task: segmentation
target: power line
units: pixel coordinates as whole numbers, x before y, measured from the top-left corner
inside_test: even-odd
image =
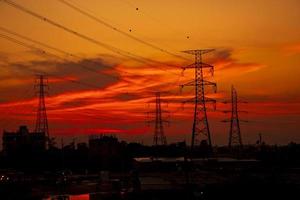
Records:
[[[6,35],[0,33],[0,37],[1,37],[9,41],[17,44],[24,47],[34,50],[34,52],[38,54],[38,55],[47,56],[54,56],[61,59],[60,57],[53,54],[49,53],[48,52],[44,50],[31,45],[16,39]],[[77,84],[87,86],[93,88],[99,89],[100,88],[94,85],[89,84],[74,80],[63,77],[62,77],[48,73],[40,71],[40,70],[31,69],[27,69],[28,71],[32,71],[35,74],[43,74],[47,76],[50,76],[55,77],[59,79],[64,80]],[[34,41],[33,39],[32,41]]]
[[[156,23],[160,23],[163,27],[167,28],[171,31],[176,34],[181,34],[183,33],[179,31],[170,26],[169,25],[169,24],[164,23],[163,24],[161,20],[157,18],[152,16],[152,14],[151,14],[144,9],[141,9],[130,1],[128,0],[119,0],[119,1],[128,5],[128,6],[133,8],[140,13],[142,13],[150,19]],[[188,40],[190,36],[186,35],[186,37]]]
[[[74,57],[74,58],[83,60],[84,58],[71,53],[70,53],[58,48],[33,39],[15,32],[8,29],[0,26],[0,30],[1,30],[12,35],[19,37],[23,39],[39,45],[44,47],[69,56]],[[110,66],[106,66],[106,65],[102,67],[110,68],[121,73],[125,73],[131,75],[136,75],[136,74],[121,70],[115,68]],[[103,73],[83,65],[76,63],[78,65],[90,71],[101,74]],[[182,77],[182,73],[181,75],[178,75],[178,78],[174,85],[178,85],[179,82],[181,77]],[[100,63],[94,62],[96,61],[86,60],[89,62],[95,65],[97,65]],[[109,74],[110,76],[118,78],[117,76],[112,76],[114,75]],[[64,59],[59,57],[59,59],[66,60]],[[57,55],[53,55],[52,53],[53,56],[58,57]],[[43,54],[45,52],[44,50]],[[104,72],[103,74],[105,74]],[[178,93],[180,93],[179,91]]]
[[[44,50],[31,45],[27,44],[16,39],[0,33],[0,37],[1,37],[9,41],[25,47],[31,49],[39,55],[44,56],[50,56],[58,58],[64,60],[64,59],[59,57]],[[86,87],[97,89],[99,89],[99,87],[95,85],[86,83],[79,81],[71,79],[65,77],[61,77],[53,74],[44,72],[39,70],[33,69],[26,69],[29,71],[33,72],[33,74],[43,74],[49,76],[54,77],[58,79],[74,83],[75,84],[82,85]],[[134,82],[132,82],[132,84],[137,84]],[[84,67],[85,66],[79,65],[80,66]],[[150,90],[147,92],[151,92]]]
[[[106,44],[98,40],[92,38],[67,27],[60,24],[52,20],[34,12],[12,1],[8,0],[3,0],[6,4],[11,6],[21,11],[39,19],[45,22],[72,34],[76,36],[86,40],[108,50],[128,58],[130,58],[136,61],[141,63],[148,64],[157,68],[157,66],[153,65],[154,63],[166,66],[174,67],[178,67],[177,65],[169,64],[143,57],[136,55],[127,51],[122,50],[113,46]],[[161,68],[159,68],[170,73],[177,75],[179,75],[175,73]]]
[[[66,60],[56,55],[50,53],[44,50],[31,45],[25,43],[18,40],[2,34],[0,34],[0,38],[1,37],[17,44],[24,47],[29,48],[33,50],[40,55],[45,56],[53,56],[60,59],[64,60]],[[2,27],[0,27],[1,30],[11,34],[19,37],[25,40],[30,41],[34,43],[38,44],[45,47],[70,56],[77,57],[78,59],[78,56],[76,56],[60,49],[46,44],[32,39],[14,32]],[[64,77],[60,77],[55,75],[43,72],[42,72],[38,70],[31,69],[30,71],[32,71],[35,73],[42,73],[49,76],[55,77],[59,79],[65,80],[73,83],[83,85],[85,86],[94,88],[99,89],[97,86],[70,79]],[[90,69],[85,66],[79,65],[81,66],[91,71],[91,69]],[[98,74],[98,70],[93,72],[97,72]],[[179,81],[178,79],[177,82]]]
[[[50,54],[43,50],[27,44],[15,39],[8,36],[4,35],[0,33],[0,37],[1,37],[12,42],[24,47],[28,48],[33,50],[40,55],[46,56],[50,55]],[[39,70],[31,69],[26,69],[33,72],[35,73],[33,74],[41,74],[41,73],[46,75],[54,77],[59,79],[64,80],[78,84],[84,85],[92,88],[99,89],[99,87],[94,85],[85,83],[71,79],[65,78],[66,77],[61,77],[56,75],[44,72]]]
[[[57,48],[46,44],[30,38],[28,37],[15,32],[0,26],[0,30],[1,30],[7,33],[14,35],[23,39],[37,44],[53,50],[69,56],[76,56],[72,54]]]
[[[51,46],[42,42],[32,39],[28,37],[12,31],[0,26],[0,30],[1,30],[12,35],[19,37],[23,39],[39,45],[44,47],[55,51],[66,55],[78,59],[84,60],[85,58],[78,56],[74,54],[69,53],[63,50],[53,46]],[[102,72],[100,72],[97,70],[95,70],[84,65],[81,65],[77,63],[76,64],[90,71],[100,74],[106,74]],[[133,74],[131,73],[117,69],[108,65],[106,66],[102,66],[104,67],[109,68],[122,73]],[[99,63],[94,61],[88,60],[87,61],[95,65],[99,65]],[[58,57],[57,55],[52,54],[53,56]],[[117,77],[110,74],[109,75],[110,76],[115,77]],[[66,60],[63,58],[59,58],[64,60]]]
[[[1,37],[17,44],[21,46],[23,46],[32,50],[37,53],[38,53],[38,55],[54,57],[63,61],[67,61],[70,62],[70,61],[66,59],[52,53],[48,52],[43,49],[34,46],[11,37],[0,33],[0,37]],[[12,31],[7,29],[0,26],[0,30],[13,35],[19,37],[23,39],[53,50],[79,59],[85,59],[85,58],[72,54],[60,49],[30,38]],[[94,72],[99,74],[103,74],[107,75],[107,74],[96,70],[89,67],[88,66],[77,63],[75,64],[89,71]],[[104,67],[110,68],[121,73],[126,73],[130,75],[136,75],[136,74],[116,69],[114,67],[108,66],[104,66]],[[61,77],[59,78],[62,79],[78,84],[78,81]],[[91,84],[81,83],[86,86],[96,88],[98,89],[97,86],[89,85]],[[98,63],[93,61],[87,60],[91,63],[96,65],[100,63]],[[113,74],[108,74],[109,76],[117,78],[119,78],[119,76],[111,75]],[[129,80],[125,80],[131,83],[132,84],[136,84],[136,83]],[[35,70],[34,71],[40,74],[42,72]],[[52,75],[50,76],[54,76],[56,75]]]
[[[36,74],[42,74],[42,73],[48,76],[57,77],[55,78],[71,82],[75,84],[77,84],[85,86],[92,88],[99,89],[97,86],[89,84],[74,80],[63,77],[57,76],[49,73],[45,73],[38,70],[31,69],[30,71],[33,71],[35,75]],[[40,53],[38,54],[44,56],[48,53],[45,51],[40,49],[29,45],[21,42],[17,40],[4,35],[0,34],[0,37],[2,37],[10,41],[34,50],[38,52],[36,53]]]
[[[6,35],[0,34],[0,38],[1,37],[17,44],[31,49],[38,52],[38,53],[43,55],[44,56],[46,55],[54,57],[61,60],[70,62],[70,61],[61,57],[51,53],[44,50],[31,45],[25,43],[13,38]],[[2,27],[0,27],[0,30],[4,31],[13,35],[17,36],[21,38],[32,42],[53,50],[60,52],[73,57],[75,58],[84,59],[82,57],[74,55],[62,50],[57,48],[38,41],[31,39],[27,37],[14,32],[9,30]],[[101,74],[112,76],[110,77],[120,78],[117,76],[115,76],[111,74],[107,74],[78,63],[75,64],[82,67],[86,69],[89,71],[97,73],[103,75]],[[115,67],[107,66],[103,66],[109,68],[122,73],[132,74],[130,75],[135,75],[135,74],[120,70],[113,68]],[[93,61],[87,60],[90,62],[96,65],[96,64],[100,64],[98,63]],[[68,81],[73,81],[71,80],[70,80]]]
[[[184,60],[189,60],[189,59],[171,52],[146,41],[132,35],[114,26],[90,13],[89,13],[81,8],[65,0],[57,0],[59,1],[70,8],[74,10],[103,25],[110,29],[119,33],[131,39],[143,44],[152,48],[170,55]]]
[[[68,52],[61,49],[33,39],[15,32],[8,29],[0,26],[0,30],[23,39],[27,41],[31,42],[44,47],[55,51],[66,55],[74,58],[84,60],[85,58]],[[96,70],[93,69],[87,66],[77,63],[75,64],[87,70],[93,72],[100,74],[108,75],[112,77],[119,78],[118,76],[115,76],[111,74],[107,74],[103,72]],[[111,68],[111,69],[120,73],[124,73],[130,75],[137,75],[134,73],[132,73],[118,69],[108,65],[102,66],[106,68]],[[86,61],[94,65],[99,65],[99,63],[91,60],[86,59]],[[64,61],[69,61],[65,59],[58,56],[54,54],[51,54],[51,56],[55,57]],[[178,81],[179,81],[181,76],[178,76],[178,80],[176,81],[175,85],[178,85]],[[48,53],[41,49],[38,50],[43,52],[44,53]],[[127,80],[129,82],[133,84],[135,84],[134,82]],[[37,50],[37,48],[35,46],[33,50]],[[28,47],[28,46],[29,45],[25,46]]]
[[[54,47],[36,40],[32,39],[28,37],[17,33],[0,26],[0,30],[1,30],[5,32],[21,38],[23,39],[39,45],[66,55],[69,56],[82,60],[86,58],[84,58],[67,52],[56,47]],[[44,50],[24,43],[11,38],[7,36],[1,35],[7,39],[12,40],[12,42],[17,42],[19,45],[21,42],[21,45],[31,49],[35,51],[37,51],[44,55],[45,54],[47,54],[54,57],[64,61],[69,61],[67,60],[54,54],[47,52]],[[75,64],[87,70],[93,72],[100,74],[108,75],[112,77],[119,78],[119,76],[116,76],[111,74],[107,74],[103,72],[99,71],[78,63]],[[120,72],[118,73],[123,73],[131,75],[136,75],[136,74],[117,69],[111,66],[107,65],[106,65],[102,67],[110,68],[115,71]],[[94,61],[88,60],[87,61],[95,65],[98,65],[99,63]],[[125,81],[135,84],[134,82],[127,80]]]

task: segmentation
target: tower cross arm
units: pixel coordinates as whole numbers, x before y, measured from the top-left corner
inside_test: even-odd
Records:
[[[214,51],[214,49],[204,49],[198,50],[199,49],[195,50],[189,50],[181,51],[184,53],[196,55],[194,54],[204,54]]]
[[[195,81],[193,80],[190,81],[179,86],[182,88],[186,86],[195,86]]]
[[[216,86],[217,84],[214,82],[209,81],[205,80],[203,80],[203,84],[206,85]]]
[[[193,80],[190,81],[179,86],[182,87],[180,88],[187,86],[195,86],[195,81]],[[203,80],[203,85],[210,86],[216,86],[217,84],[213,82],[205,80]],[[199,81],[202,79],[198,78]]]
[[[215,67],[211,65],[206,63],[200,62],[199,61],[196,66],[196,64],[197,63],[195,63],[182,67],[183,70],[189,69],[193,69],[199,67],[197,65],[199,65],[203,68],[209,68],[213,69]]]

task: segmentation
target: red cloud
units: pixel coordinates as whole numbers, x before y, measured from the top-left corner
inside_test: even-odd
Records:
[[[145,127],[146,112],[154,107],[153,103],[148,107],[149,102],[153,101],[154,97],[154,91],[169,91],[169,93],[164,93],[162,99],[168,101],[170,105],[164,104],[163,108],[171,111],[171,120],[176,121],[174,126],[167,129],[166,133],[172,135],[179,135],[185,132],[190,133],[193,114],[193,104],[186,104],[183,111],[181,101],[193,97],[194,89],[190,88],[185,89],[180,94],[179,85],[193,79],[193,72],[187,72],[184,77],[180,76],[180,69],[161,66],[154,68],[151,66],[139,66],[131,67],[120,64],[114,66],[117,71],[105,71],[108,73],[118,73],[119,79],[113,81],[97,89],[78,89],[71,91],[60,92],[46,98],[50,126],[52,134],[62,134],[66,135],[87,134],[112,133],[128,135],[135,135],[152,134],[152,128]],[[244,73],[262,68],[263,65],[255,63],[241,63],[237,60],[232,58],[232,50],[225,50],[216,54],[207,60],[216,66],[216,70],[227,74],[231,70]],[[2,115],[1,118],[8,118],[12,120],[17,118],[20,120],[24,119],[34,125],[37,100],[36,98],[23,101],[11,102],[0,104],[0,113],[6,113],[9,109],[10,114]],[[249,116],[253,119],[259,115],[269,116],[273,113],[288,116],[299,113],[293,106],[299,109],[299,104],[288,105],[283,103],[273,102],[267,103],[260,102],[252,104],[246,105],[244,108],[250,112]],[[229,117],[219,112],[209,112],[209,120],[219,120]],[[49,81],[50,90],[59,84],[61,85],[67,83],[51,78]],[[68,79],[83,81],[82,76],[74,75],[64,76]],[[221,101],[226,95],[223,93],[218,93],[210,96]],[[226,106],[218,103],[217,110],[228,109],[228,105]],[[95,76],[93,80],[102,79]],[[177,124],[181,124],[179,129]],[[56,92],[52,90],[49,92]],[[284,109],[287,107],[291,109]]]

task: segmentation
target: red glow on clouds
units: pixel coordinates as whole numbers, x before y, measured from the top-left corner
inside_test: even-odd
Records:
[[[187,99],[192,98],[194,94],[193,88],[184,88],[181,93],[179,85],[187,82],[193,78],[193,71],[186,71],[183,77],[175,74],[181,74],[177,68],[166,68],[162,66],[153,67],[145,66],[130,67],[120,64],[115,66],[116,71],[119,75],[119,79],[115,80],[111,83],[97,89],[84,89],[61,92],[46,98],[47,111],[52,135],[60,135],[71,136],[108,133],[109,134],[126,135],[129,140],[137,136],[146,134],[148,138],[153,133],[153,127],[147,127],[145,121],[147,116],[146,112],[155,108],[153,101],[155,98],[154,91],[169,91],[161,96],[163,100],[170,103],[163,103],[163,108],[171,112],[170,119],[173,124],[171,127],[165,127],[167,134],[179,138],[180,135],[190,133],[193,114],[193,104],[185,104],[183,109],[182,102]],[[241,114],[241,116],[253,121],[262,118],[272,117],[273,114],[289,117],[299,115],[300,103],[290,103],[270,101],[258,101],[255,99],[249,99],[249,104],[241,104],[239,109],[248,111],[248,114]],[[16,123],[34,125],[38,99],[33,98],[16,101],[9,101],[0,104],[0,119],[3,121],[15,121]],[[227,53],[222,53],[226,55],[217,59],[213,57],[212,61],[215,65],[217,71],[222,72],[222,76],[230,76],[232,73],[237,74],[241,74],[256,70],[259,70],[265,66],[257,63],[240,63],[236,60],[231,58]],[[209,112],[209,119],[215,124],[231,115],[222,113],[222,111],[230,109],[230,104],[223,104],[224,99],[230,99],[229,92],[223,91],[215,94],[208,94],[209,97],[217,99],[217,111],[212,112],[212,106],[208,104]],[[81,81],[80,76],[71,75],[73,76],[65,76],[64,79],[53,78],[49,78],[49,84],[50,88],[63,83],[67,84],[69,80]],[[3,128],[14,130],[17,124],[9,124],[2,123]],[[250,91],[249,95],[256,95],[255,91]],[[263,124],[258,124],[257,128]]]

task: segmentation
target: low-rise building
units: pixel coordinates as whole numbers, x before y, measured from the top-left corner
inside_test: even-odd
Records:
[[[6,155],[22,154],[27,153],[37,153],[42,152],[46,150],[46,139],[45,133],[41,132],[29,132],[27,126],[21,126],[18,128],[20,129],[15,132],[4,131],[3,134],[3,153]]]

